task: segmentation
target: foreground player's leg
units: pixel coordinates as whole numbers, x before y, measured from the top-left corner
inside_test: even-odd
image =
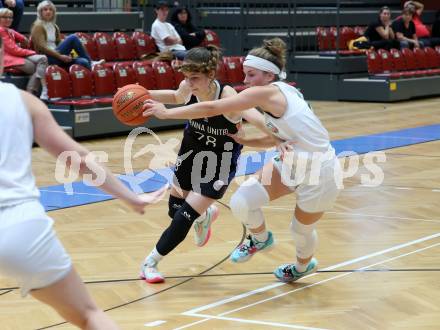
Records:
[[[242,222],[250,233],[248,240],[236,248],[231,255],[232,262],[243,262],[248,260],[257,252],[271,247],[274,243],[273,234],[266,229],[264,216],[261,208],[272,200],[276,199],[292,192],[291,190],[282,184],[280,175],[274,168],[272,163],[267,163],[258,173],[258,179],[253,177],[249,179],[241,185],[231,198],[230,204],[233,215]],[[266,183],[263,186],[262,182]]]
[[[201,213],[203,214],[214,201],[211,199],[192,192],[190,192],[186,199],[180,207],[172,212],[171,207],[172,209],[174,203],[170,203],[170,215],[173,214],[172,220],[169,226],[162,234],[156,246],[146,258],[141,268],[141,278],[145,279],[148,283],[159,283],[164,281],[163,275],[159,272],[157,267],[162,258],[176,248],[186,237],[194,221],[199,218]]]
[[[304,276],[313,273],[317,270],[318,262],[313,256],[316,250],[318,242],[318,236],[316,230],[316,223],[322,216],[324,212],[314,213],[306,213],[297,206],[290,227],[296,247],[296,262],[292,264],[284,264],[275,269],[274,274],[280,281],[289,282],[295,281]]]

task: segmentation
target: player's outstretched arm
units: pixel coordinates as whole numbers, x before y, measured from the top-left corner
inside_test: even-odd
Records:
[[[72,151],[79,155],[79,164],[75,164],[82,175],[89,174],[93,177],[100,175],[102,179],[102,183],[99,188],[119,199],[124,201],[136,212],[143,214],[145,205],[156,202],[164,195],[167,186],[158,191],[150,195],[137,195],[131,191],[120,181],[112,174],[108,168],[94,159],[94,157],[87,157],[90,153],[88,150],[72,139],[61,129],[52,116],[46,105],[34,96],[26,92],[21,91],[22,98],[32,118],[34,133],[34,138],[37,143],[55,157],[66,151]],[[71,166],[74,164],[66,164],[66,166]]]
[[[272,91],[266,87],[252,87],[236,95],[214,101],[201,102],[171,109],[166,109],[163,104],[148,100],[144,103],[144,116],[147,117],[153,115],[161,119],[191,119],[216,116],[222,114],[227,114],[233,112],[240,112],[259,106],[265,105],[270,96]]]
[[[189,101],[191,96],[191,92],[186,83],[184,79],[180,84],[178,90],[149,90],[152,99],[158,102],[166,104],[183,104]]]

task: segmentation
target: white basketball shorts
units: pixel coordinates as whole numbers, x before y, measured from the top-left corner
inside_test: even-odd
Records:
[[[336,156],[324,162],[313,170],[307,165],[302,171],[294,166],[283,166],[283,163],[278,156],[274,156],[272,160],[274,166],[280,174],[282,182],[293,191],[295,191],[297,199],[297,204],[301,210],[311,213],[323,212],[331,209],[340,191],[340,185],[337,184],[340,177],[341,171],[340,163]]]
[[[16,279],[21,289],[22,296],[25,296],[30,290],[42,288],[49,286],[64,278],[70,272],[72,265],[71,260],[56,235],[53,229],[53,220],[47,216],[41,204],[35,200],[12,206],[0,207],[0,272],[5,275]]]

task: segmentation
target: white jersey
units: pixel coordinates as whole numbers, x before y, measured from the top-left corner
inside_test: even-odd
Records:
[[[31,152],[33,141],[33,129],[31,117],[22,99],[19,91],[14,85],[0,82],[0,99],[3,100],[0,104],[0,207],[15,205],[30,200],[37,200],[39,197],[39,192],[36,186],[31,166]]]
[[[267,128],[272,132],[272,134],[283,140],[290,141],[294,141],[294,149],[299,152],[320,152],[325,153],[329,151],[334,152],[329,140],[329,134],[320,121],[310,108],[308,104],[304,99],[302,94],[295,88],[283,82],[274,82],[272,84],[278,87],[285,97],[287,102],[287,108],[282,117],[276,118],[265,112],[264,115]]]

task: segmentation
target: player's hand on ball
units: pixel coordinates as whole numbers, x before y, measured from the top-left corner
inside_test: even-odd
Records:
[[[143,111],[143,116],[145,117],[154,116],[160,119],[167,119],[167,110],[165,106],[161,103],[150,99],[151,100],[147,100],[144,102]]]
[[[161,188],[155,192],[138,195],[137,195],[135,200],[129,202],[130,207],[137,213],[142,214],[146,213],[145,212],[145,207],[151,204],[153,204],[157,203],[162,200],[165,196],[169,187],[168,183]]]

